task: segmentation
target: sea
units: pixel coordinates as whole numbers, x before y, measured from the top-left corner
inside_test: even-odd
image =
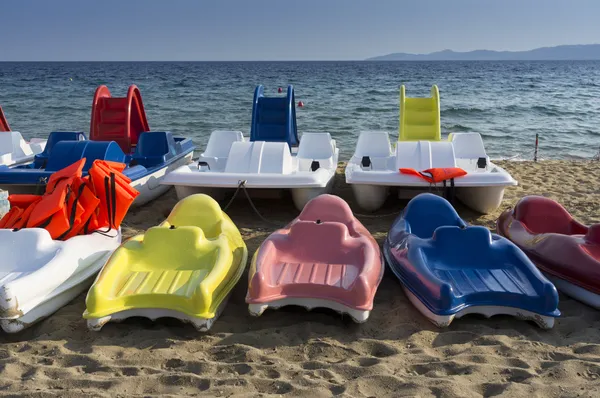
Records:
[[[347,160],[352,154],[360,131],[387,130],[393,140],[398,136],[399,86],[405,84],[408,97],[428,96],[432,85],[438,85],[441,99],[441,119],[443,135],[453,132],[476,132],[481,134],[489,156],[495,159],[533,160],[536,134],[539,138],[538,159],[591,159],[598,156],[600,145],[600,61],[464,61],[436,61],[420,62],[382,61],[314,62],[8,62],[0,63],[0,103],[13,130],[21,132],[26,138],[45,137],[52,131],[89,131],[92,99],[98,85],[107,85],[114,96],[125,96],[129,85],[134,84],[140,87],[151,131],[168,131],[192,138],[201,152],[213,130],[239,130],[249,134],[253,94],[256,84],[265,85],[265,95],[277,95],[278,88],[293,84],[297,101],[303,101],[304,107],[297,109],[298,133],[310,131],[330,132],[340,149],[340,160]]]

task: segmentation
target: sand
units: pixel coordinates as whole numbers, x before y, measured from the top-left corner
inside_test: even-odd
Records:
[[[17,335],[0,335],[0,393],[39,396],[185,396],[190,395],[234,397],[260,396],[361,397],[411,396],[428,397],[527,396],[551,397],[600,396],[600,312],[562,295],[560,301],[561,316],[552,330],[544,331],[530,323],[502,315],[488,319],[472,315],[456,321],[448,329],[438,329],[428,322],[408,301],[396,280],[387,271],[378,291],[370,319],[364,325],[356,325],[347,318],[326,310],[309,312],[296,308],[268,311],[259,318],[250,317],[245,304],[246,277],[237,285],[224,312],[208,334],[200,334],[191,326],[167,319],[155,323],[141,318],[108,324],[98,333],[88,331],[83,317],[85,294],[79,297],[46,320]],[[545,161],[541,162],[500,162],[519,182],[519,186],[507,190],[503,206],[493,214],[481,216],[458,206],[460,214],[470,222],[492,228],[498,215],[525,194],[543,194],[561,202],[584,223],[600,221],[600,162]],[[249,250],[252,254],[264,239],[276,226],[260,220],[243,198],[234,202],[228,212],[243,234]],[[172,191],[155,202],[129,213],[124,230],[127,236],[161,222],[177,200]],[[365,225],[381,243],[396,214],[406,203],[391,198],[377,214],[384,217],[360,217]],[[298,214],[291,202],[255,201],[259,211],[270,221],[283,226]],[[334,191],[356,208],[349,188],[339,173]]]

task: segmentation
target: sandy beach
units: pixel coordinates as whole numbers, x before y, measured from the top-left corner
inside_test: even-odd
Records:
[[[193,396],[246,397],[250,396],[439,397],[520,396],[553,397],[600,396],[600,312],[561,294],[559,307],[562,313],[553,330],[545,331],[531,323],[504,316],[487,319],[473,315],[456,321],[447,329],[437,329],[409,303],[396,279],[387,271],[378,291],[370,318],[365,324],[358,325],[336,313],[325,310],[306,311],[297,307],[268,312],[258,318],[250,317],[244,299],[247,286],[246,276],[238,283],[223,314],[207,334],[198,333],[192,326],[168,319],[153,322],[140,318],[108,324],[99,332],[89,332],[82,316],[85,306],[85,295],[81,295],[49,318],[19,334],[0,336],[0,394],[38,396]],[[471,223],[493,228],[500,213],[526,194],[541,194],[559,201],[581,222],[600,222],[600,161],[545,161],[540,162],[497,162],[519,181],[519,186],[507,190],[502,207],[492,214],[481,216],[458,205],[461,216]],[[279,226],[283,226],[298,214],[291,201],[255,200],[259,212],[274,224],[261,221],[244,197],[240,196],[227,211],[244,236],[249,252],[253,253],[266,236]],[[161,222],[178,200],[172,190],[159,199],[131,212],[126,218],[123,232],[129,236]],[[396,215],[406,203],[390,197],[376,217],[358,217],[381,244]],[[343,165],[339,166],[334,190],[358,212],[350,187],[344,183]]]

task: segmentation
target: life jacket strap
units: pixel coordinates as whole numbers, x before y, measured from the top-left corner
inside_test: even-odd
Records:
[[[56,239],[61,240],[69,234],[74,227],[78,203],[81,196],[87,184],[81,184],[79,187],[78,192],[72,204],[71,213],[69,217],[69,228],[62,234]],[[69,195],[72,191],[69,185],[66,202],[68,204]]]

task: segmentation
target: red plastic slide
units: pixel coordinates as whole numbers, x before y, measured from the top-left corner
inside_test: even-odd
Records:
[[[93,99],[90,132],[90,139],[96,141],[116,141],[125,153],[131,153],[134,149],[138,141],[139,135],[143,132],[150,130],[147,120],[140,92],[136,85],[131,85],[125,98],[112,97],[109,90],[106,86],[102,85],[97,88]]]
[[[0,132],[6,132],[11,131],[10,127],[8,123],[1,107],[0,108]]]

